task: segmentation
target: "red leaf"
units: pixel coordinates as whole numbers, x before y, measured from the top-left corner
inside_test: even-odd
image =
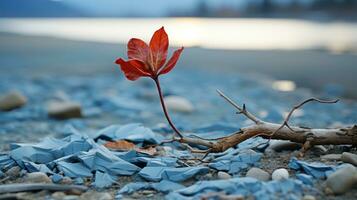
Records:
[[[143,76],[151,76],[151,74],[145,71],[145,64],[138,60],[134,60],[124,61],[124,60],[120,58],[116,60],[116,63],[120,65],[121,69],[124,73],[126,77],[130,80],[134,81]]]
[[[130,39],[127,46],[128,50],[127,52],[129,60],[130,59],[136,59],[141,61],[145,63],[147,60],[149,52],[149,48],[147,44],[143,41],[139,39],[135,38],[131,38],[133,39]]]
[[[151,66],[155,68],[155,70],[159,70],[164,64],[166,62],[168,47],[169,43],[168,36],[164,29],[164,27],[162,27],[154,33],[152,37],[149,45],[150,47],[150,62]]]
[[[184,47],[180,47],[182,48],[176,50],[173,54],[169,61],[167,62],[165,66],[159,73],[160,74],[165,74],[171,71],[176,64],[179,58],[182,51],[183,51]]]

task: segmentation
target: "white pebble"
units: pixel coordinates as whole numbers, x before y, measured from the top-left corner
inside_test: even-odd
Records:
[[[185,98],[178,96],[177,96],[171,95],[173,96],[168,96],[164,98],[164,100],[168,109],[172,111],[185,113],[189,113],[193,111],[194,109],[194,107],[190,101],[189,101]]]
[[[286,169],[282,168],[274,170],[274,172],[272,174],[272,180],[277,180],[288,179],[289,177],[289,173]]]

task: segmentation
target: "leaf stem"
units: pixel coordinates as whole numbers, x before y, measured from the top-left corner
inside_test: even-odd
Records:
[[[177,135],[181,138],[183,138],[183,135],[181,133],[175,126],[172,122],[169,115],[164,101],[162,92],[160,84],[158,77],[152,79],[154,80],[157,87],[158,93],[160,98],[160,102],[162,106],[163,111],[168,122],[171,127]]]

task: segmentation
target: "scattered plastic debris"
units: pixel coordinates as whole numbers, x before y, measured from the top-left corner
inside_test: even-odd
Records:
[[[333,172],[338,168],[334,166],[331,166],[321,163],[316,162],[312,163],[308,163],[304,161],[299,160],[295,158],[292,158],[289,163],[289,167],[292,169],[296,170],[300,170],[318,179],[325,179],[328,175],[329,174]]]
[[[175,182],[179,182],[184,181],[196,175],[208,173],[209,169],[206,167],[196,166],[198,167],[186,167],[178,168],[166,167],[158,166],[150,167],[150,166],[142,169],[139,173],[140,176],[147,180],[152,181],[169,180]]]
[[[130,183],[126,185],[121,189],[118,191],[118,195],[125,194],[130,194],[137,191],[146,189],[150,189],[167,194],[167,193],[178,190],[184,188],[184,186],[180,184],[171,181],[165,180],[163,180],[159,182],[144,182]]]

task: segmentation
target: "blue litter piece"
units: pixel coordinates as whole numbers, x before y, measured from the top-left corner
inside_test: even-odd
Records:
[[[48,165],[42,164],[38,164],[31,162],[24,162],[24,165],[28,172],[42,172],[48,174],[53,174],[53,171],[46,166]]]
[[[150,189],[158,191],[166,194],[170,192],[184,188],[185,186],[182,185],[171,181],[165,180],[163,180],[157,183],[148,182],[144,182],[130,183],[126,185],[120,190],[119,190],[117,194],[119,195],[124,194],[131,194],[137,191],[142,190],[146,190]]]
[[[175,200],[184,199],[201,199],[205,194],[210,193],[219,193],[229,195],[241,195],[246,198],[254,196],[253,197],[258,200],[283,199],[301,199],[305,191],[313,190],[311,188],[304,185],[301,181],[297,180],[290,179],[278,181],[273,181],[265,182],[259,181],[253,178],[247,177],[241,178],[234,178],[226,180],[200,181],[189,187],[177,190],[170,193],[166,196],[166,199],[171,199]]]
[[[5,171],[11,168],[16,165],[16,162],[8,155],[0,155],[0,171],[3,170]]]
[[[103,129],[98,132],[96,138],[97,138],[104,135],[105,136],[110,138],[113,140],[127,140],[131,141],[135,143],[142,143],[144,142],[152,144],[159,144],[163,139],[164,141],[164,137],[160,135],[155,133],[150,129],[145,127],[138,123],[131,123],[133,124],[122,125],[124,126],[118,125],[112,125],[107,127]]]
[[[51,177],[53,183],[59,183],[63,178],[63,176],[58,174],[53,174]]]
[[[296,178],[301,181],[305,184],[309,185],[313,185],[314,181],[312,176],[306,174],[300,173],[301,174],[296,174]]]
[[[114,183],[116,182],[115,178],[106,173],[100,172],[101,171],[96,171],[95,176],[95,180],[93,184],[94,187],[99,188],[105,188],[109,187]]]
[[[153,158],[145,157],[138,157],[137,160],[137,162],[146,163],[146,166],[149,167],[160,167],[158,166],[165,167],[174,167],[178,166],[177,163],[177,158],[171,157],[157,157]]]
[[[327,177],[327,173],[330,173],[335,171],[336,169],[336,167],[327,165],[322,163],[315,162],[311,163],[308,163],[304,161],[299,160],[296,158],[292,158],[289,163],[289,166],[291,169],[298,170],[302,171],[314,177],[314,178],[323,179]]]
[[[5,174],[1,169],[0,171],[0,178],[2,178],[6,175]]]
[[[84,182],[83,178],[77,177],[79,178],[75,178],[73,182],[75,183],[73,184],[79,185],[83,185],[84,183]]]
[[[64,175],[72,178],[83,177],[92,177],[92,175],[91,170],[86,167],[83,163],[71,163],[64,161],[61,161],[57,162],[57,168],[64,173]]]
[[[181,168],[161,167],[144,167],[139,173],[139,175],[145,179],[150,181],[154,181],[169,180],[174,182],[178,182],[186,180],[196,175],[208,173],[209,169],[210,168],[204,167],[199,167],[185,167]]]
[[[260,160],[262,156],[262,154],[249,149],[241,151],[236,155],[234,154],[238,152],[233,152],[228,154],[221,157],[219,157],[212,161],[208,166],[217,170],[222,171],[228,171],[228,173],[233,174],[240,173],[241,171],[253,166],[258,166]]]

